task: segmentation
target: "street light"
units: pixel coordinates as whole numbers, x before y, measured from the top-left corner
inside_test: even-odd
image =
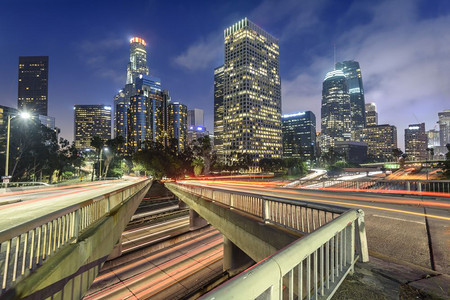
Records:
[[[102,156],[103,150],[107,151],[109,150],[108,147],[103,147],[100,149],[99,162],[99,178],[101,181],[102,173],[101,175],[102,171],[101,166]]]
[[[9,114],[8,116],[7,131],[7,141],[6,154],[5,173],[5,179],[8,179],[9,171],[9,157],[10,137],[10,124],[12,119],[18,116],[23,119],[30,119],[31,117],[31,115],[27,112],[21,112],[17,115],[13,115]]]

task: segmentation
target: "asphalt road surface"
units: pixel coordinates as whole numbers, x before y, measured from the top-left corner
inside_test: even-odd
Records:
[[[364,210],[369,250],[445,273],[450,275],[450,198],[422,199],[403,196],[394,196],[382,194],[351,193],[282,188],[268,184],[244,183],[246,182],[235,183],[215,181],[208,182],[202,181],[189,181],[185,183],[202,185],[234,191],[254,193],[316,203],[335,205],[352,208],[359,208]]]

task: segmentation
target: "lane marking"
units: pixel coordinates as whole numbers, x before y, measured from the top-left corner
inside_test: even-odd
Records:
[[[377,215],[375,214],[371,216],[376,217],[377,217],[390,219],[402,221],[408,222],[415,223],[423,225],[425,225],[425,222],[416,221],[408,220],[400,218],[385,216]]]

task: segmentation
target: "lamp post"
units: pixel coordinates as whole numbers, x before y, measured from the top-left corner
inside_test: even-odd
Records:
[[[100,149],[99,162],[99,180],[101,180],[102,176],[102,170],[101,166],[102,156],[103,150],[107,151],[109,150],[108,147],[103,147]]]
[[[10,115],[9,113],[8,117],[7,128],[7,140],[6,153],[5,172],[5,178],[8,178],[9,172],[9,158],[10,138],[10,127],[11,119],[12,119],[18,116],[16,115]],[[25,112],[21,112],[20,114],[19,112],[19,116],[24,119],[28,119],[32,116],[29,113]]]

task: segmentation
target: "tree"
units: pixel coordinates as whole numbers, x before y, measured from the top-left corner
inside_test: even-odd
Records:
[[[210,173],[212,157],[212,150],[210,138],[210,137],[206,135],[197,139],[197,143],[194,144],[193,148],[193,152],[195,157],[201,157],[203,160],[204,167],[203,168],[203,173],[206,175]]]
[[[58,148],[58,143],[56,137],[56,132],[41,124],[35,116],[30,119],[24,120],[17,118],[11,119],[10,130],[11,138],[10,138],[9,169],[9,174],[13,177],[12,181],[25,181],[34,180],[38,177],[46,177],[51,175],[53,170],[51,165],[53,160],[56,155]],[[1,172],[4,174],[6,156],[3,152],[0,158],[1,162]],[[7,128],[3,127],[4,132],[5,136]],[[3,146],[6,148],[6,142]]]
[[[305,162],[300,158],[284,158],[283,161],[283,166],[285,169],[288,175],[303,175],[307,173],[307,167]]]
[[[202,157],[197,157],[192,160],[192,165],[194,168],[194,174],[195,176],[199,176],[202,172],[204,167],[204,162]]]
[[[447,146],[446,147],[448,152],[446,154],[446,160],[445,160],[443,169],[444,173],[443,174],[448,177],[450,177],[450,143],[445,145]]]

